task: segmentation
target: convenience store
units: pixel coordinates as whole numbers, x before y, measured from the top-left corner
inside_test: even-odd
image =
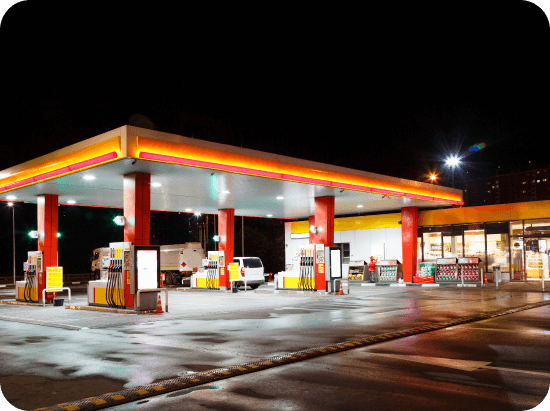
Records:
[[[480,257],[487,280],[492,281],[493,265],[501,265],[502,281],[521,281],[549,279],[550,217],[550,201],[533,202],[419,211],[418,228],[417,269],[420,262],[435,262],[437,258]],[[334,218],[334,243],[341,246],[344,254],[344,263],[351,261],[369,261],[370,256],[374,254],[380,259],[392,259],[401,260],[402,256],[400,214],[389,214]],[[285,251],[287,270],[293,263],[293,258],[300,246],[309,243],[308,221],[286,222]]]

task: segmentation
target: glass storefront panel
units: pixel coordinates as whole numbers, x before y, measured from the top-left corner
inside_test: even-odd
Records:
[[[502,273],[510,273],[509,255],[508,234],[487,234],[487,270],[492,273],[492,266],[496,264],[500,265]]]
[[[550,236],[550,219],[541,219],[537,220],[524,220],[524,231],[525,235],[545,235]]]
[[[434,261],[438,258],[442,258],[441,233],[423,233],[424,251],[424,262]]]
[[[523,251],[523,237],[518,237],[516,238],[512,238],[510,242],[511,244],[511,280],[524,280]]]
[[[549,272],[549,259],[548,244],[550,241],[550,237],[542,237],[537,239],[529,238],[525,238],[526,278],[528,280],[540,280],[543,275],[545,279],[548,279]]]
[[[462,235],[458,236],[443,236],[444,248],[444,258],[463,257],[463,252]]]
[[[483,262],[485,259],[485,237],[483,228],[476,230],[464,230],[465,252],[465,257],[479,257]]]
[[[510,235],[513,236],[522,236],[523,234],[523,221],[521,220],[517,221],[514,221],[510,222]]]

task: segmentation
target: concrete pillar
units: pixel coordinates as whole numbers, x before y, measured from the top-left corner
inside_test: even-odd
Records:
[[[43,275],[39,275],[37,279],[38,287],[38,299],[42,300],[42,291],[46,286],[46,282],[45,275],[47,267],[54,267],[58,265],[58,240],[57,236],[58,228],[58,195],[47,195],[37,197],[37,230],[39,234],[38,241],[38,251],[42,251],[43,258],[42,267]]]
[[[335,199],[333,196],[315,197],[315,213],[313,219],[317,231],[313,238],[310,230],[310,245],[313,239],[316,244],[322,244],[325,246],[334,246],[334,209]],[[319,291],[325,291],[327,288],[324,270],[321,273],[316,271],[316,275],[315,288]],[[310,226],[311,224],[311,216],[310,218]]]
[[[403,266],[403,282],[412,282],[412,277],[416,274],[417,256],[417,247],[418,225],[418,207],[405,207],[401,209],[402,223],[402,244]]]
[[[315,216],[309,216],[309,244],[320,244],[320,243],[319,239],[316,233],[312,233],[311,229],[314,225],[315,227]]]
[[[218,212],[218,234],[220,238],[219,245],[219,250],[224,251],[225,259],[223,274],[220,275],[220,287],[230,288],[228,264],[233,262],[234,254],[234,209],[220,209]]]
[[[314,221],[317,228],[317,243],[321,243],[327,246],[334,246],[334,209],[335,199],[333,196],[315,197],[315,210]]]
[[[132,173],[124,176],[123,184],[124,190],[124,216],[126,221],[124,227],[124,242],[130,242],[134,245],[150,245],[150,174],[142,173]]]

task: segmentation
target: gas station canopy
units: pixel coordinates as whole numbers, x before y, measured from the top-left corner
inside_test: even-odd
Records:
[[[335,215],[397,211],[403,207],[436,208],[463,204],[461,190],[455,189],[283,156],[180,136],[132,126],[123,126],[0,172],[0,199],[36,203],[38,196],[48,194],[59,195],[59,204],[123,208],[123,176],[132,173],[146,173],[151,175],[151,210],[185,212],[217,213],[219,209],[235,209],[235,215],[304,219],[314,214],[314,197],[335,196]]]

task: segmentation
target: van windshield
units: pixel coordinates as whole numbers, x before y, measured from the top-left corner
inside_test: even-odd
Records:
[[[261,260],[258,258],[244,258],[243,261],[243,266],[246,268],[259,268],[263,266]]]

